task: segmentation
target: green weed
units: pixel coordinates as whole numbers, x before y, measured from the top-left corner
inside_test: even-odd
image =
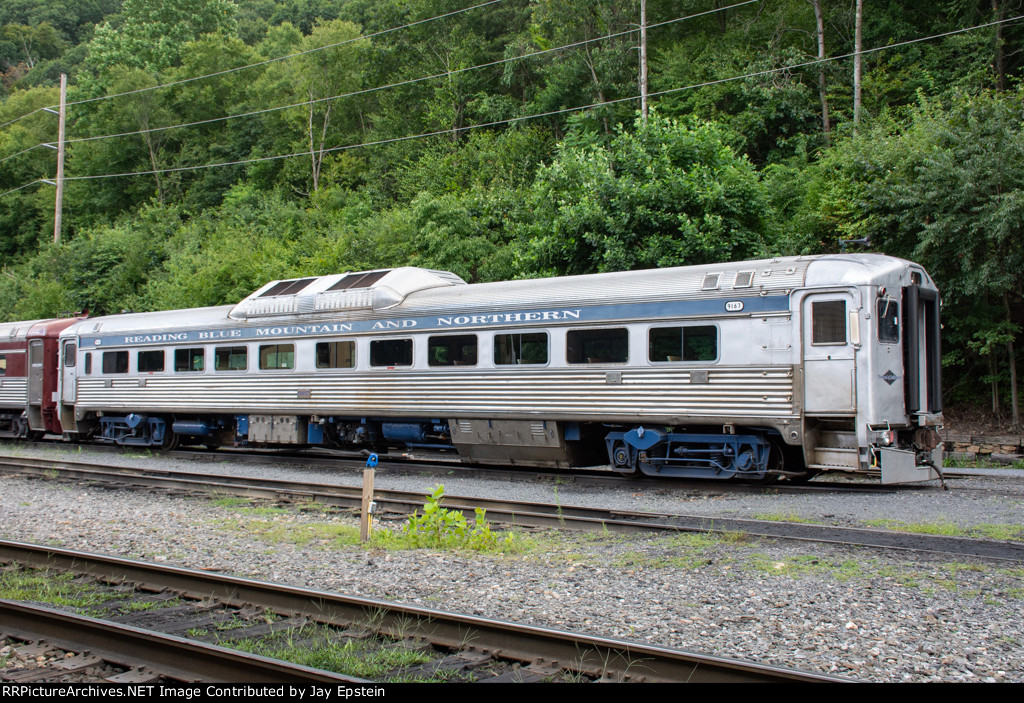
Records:
[[[778,522],[800,523],[807,524],[818,524],[815,520],[803,517],[795,513],[761,513],[753,515],[753,518],[759,520]]]
[[[379,531],[374,534],[374,544],[388,548],[423,548],[466,549],[478,551],[519,551],[521,546],[515,535],[510,532],[503,535],[493,531],[485,516],[485,509],[475,508],[475,519],[471,525],[461,512],[440,507],[444,497],[444,485],[437,485],[423,507],[422,516],[417,509],[407,520],[401,531]]]

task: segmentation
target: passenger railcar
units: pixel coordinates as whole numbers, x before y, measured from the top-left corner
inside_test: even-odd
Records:
[[[77,322],[79,317],[0,324],[0,437],[35,438],[48,433],[60,435],[62,431],[57,408],[58,375],[61,364],[57,357],[60,332]]]
[[[67,438],[94,438],[119,444],[170,447],[179,442],[208,445],[326,446],[382,452],[390,448],[449,451],[470,462],[560,467],[607,466],[621,473],[768,480],[782,475],[801,480],[821,471],[880,471],[885,483],[933,478],[941,457],[936,429],[942,424],[938,291],[926,272],[914,263],[882,255],[862,254],[794,258],[469,285],[451,273],[407,268],[270,282],[234,306],[94,318],[74,323],[61,332],[60,419]]]

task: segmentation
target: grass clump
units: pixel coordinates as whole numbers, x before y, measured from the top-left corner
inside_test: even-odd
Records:
[[[437,656],[426,651],[410,649],[377,638],[359,639],[340,638],[337,632],[328,627],[316,625],[262,639],[250,639],[227,643],[230,647],[256,654],[342,674],[384,682],[401,681],[401,674],[396,672],[429,662]]]
[[[907,523],[887,518],[868,520],[863,523],[870,527],[877,527],[902,532],[933,535],[980,538],[1007,541],[1019,541],[1024,540],[1024,526],[1007,524],[981,524],[964,527],[948,521],[925,523]]]
[[[865,572],[861,564],[851,559],[836,561],[813,555],[801,555],[783,558],[772,558],[763,554],[754,554],[749,557],[749,565],[756,570],[766,573],[797,578],[813,574],[823,575],[839,580],[848,580],[864,576]]]
[[[478,551],[521,551],[523,544],[513,533],[501,533],[493,531],[485,516],[487,511],[475,507],[475,520],[471,523],[461,512],[442,507],[441,503],[445,497],[443,485],[437,485],[424,504],[422,514],[417,510],[408,518],[401,531],[380,531],[374,534],[374,543],[385,548],[403,548],[410,549],[423,548],[462,549]]]
[[[753,519],[776,522],[783,522],[807,524],[817,524],[815,520],[803,517],[795,513],[760,513],[753,515]]]
[[[10,600],[43,603],[65,608],[75,609],[91,615],[100,604],[110,601],[113,598],[127,598],[128,594],[99,593],[93,584],[76,582],[74,573],[56,573],[34,569],[21,570],[7,569],[0,572],[0,598]]]

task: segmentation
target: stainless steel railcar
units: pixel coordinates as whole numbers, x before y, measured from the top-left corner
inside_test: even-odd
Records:
[[[234,306],[94,318],[74,324],[61,334],[60,412],[65,434],[125,444],[171,446],[176,443],[327,446],[383,451],[389,448],[448,451],[471,462],[569,467],[604,465],[624,473],[761,480],[782,476],[801,479],[822,471],[880,471],[885,483],[932,479],[941,457],[936,429],[942,424],[938,291],[925,271],[913,263],[880,254],[782,258],[703,266],[469,285],[451,273],[407,268],[271,282]]]

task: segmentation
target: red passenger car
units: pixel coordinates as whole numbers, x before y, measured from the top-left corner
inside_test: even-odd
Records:
[[[61,434],[62,429],[57,412],[57,396],[60,369],[58,343],[59,333],[82,318],[59,319],[9,323],[0,323],[0,437],[38,437],[48,433]]]

